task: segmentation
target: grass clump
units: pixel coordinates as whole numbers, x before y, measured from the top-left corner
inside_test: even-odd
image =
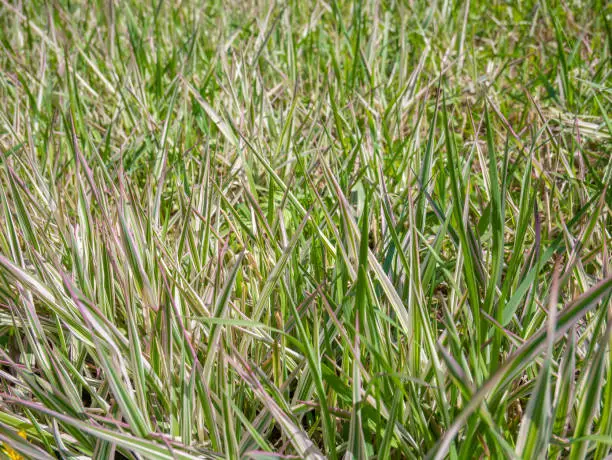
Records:
[[[0,442],[10,458],[360,458],[606,458],[612,449],[611,178],[610,8],[603,2],[376,2],[181,2],[3,2],[0,14]]]

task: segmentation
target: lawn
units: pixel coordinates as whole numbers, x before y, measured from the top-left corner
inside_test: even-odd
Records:
[[[308,0],[219,1],[0,0],[0,457],[44,459],[328,458],[332,459],[610,458],[612,445],[612,7],[601,0],[484,1]]]

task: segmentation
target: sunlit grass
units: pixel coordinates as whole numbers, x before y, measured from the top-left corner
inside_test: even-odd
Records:
[[[1,2],[0,15],[0,452],[10,458],[433,458],[605,458],[612,452],[612,129],[610,9],[602,2],[375,2],[181,2]]]

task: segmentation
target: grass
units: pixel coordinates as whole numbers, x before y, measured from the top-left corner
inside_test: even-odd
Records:
[[[440,2],[355,1],[208,2],[0,1],[0,450],[9,458],[356,458],[606,458],[612,451],[612,110],[611,76],[612,10],[604,1]]]

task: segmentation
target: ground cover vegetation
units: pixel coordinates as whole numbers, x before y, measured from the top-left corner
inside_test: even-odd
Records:
[[[0,1],[0,451],[9,458],[361,458],[606,458],[612,450],[612,144],[610,47],[612,40],[610,5],[602,1],[323,1]]]

